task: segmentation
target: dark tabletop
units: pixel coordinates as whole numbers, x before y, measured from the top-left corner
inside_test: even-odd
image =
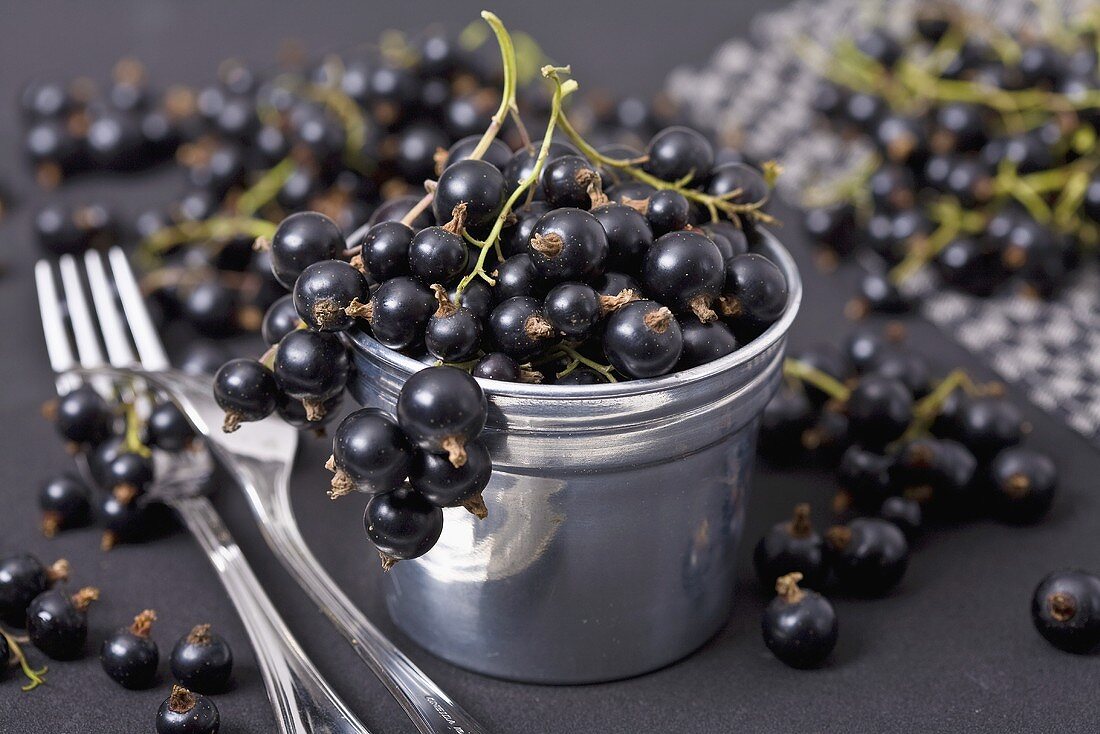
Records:
[[[556,688],[505,683],[469,673],[432,658],[392,628],[378,592],[380,570],[363,534],[359,507],[324,498],[326,442],[305,440],[293,477],[297,514],[313,550],[353,600],[425,670],[493,732],[964,731],[1096,731],[1100,723],[1099,661],[1056,652],[1032,630],[1027,607],[1037,579],[1054,568],[1077,565],[1100,571],[1100,510],[1095,487],[1100,457],[1083,439],[1028,405],[1033,445],[1056,457],[1064,488],[1047,522],[1024,530],[987,522],[933,531],[917,543],[908,575],[890,598],[874,601],[836,600],[841,638],[831,663],[822,671],[794,672],[773,659],[760,641],[759,618],[763,602],[744,563],[733,616],[724,630],[690,658],[655,673],[613,684]],[[96,529],[68,532],[48,541],[38,533],[34,493],[48,476],[72,465],[38,408],[54,391],[36,313],[31,271],[37,252],[29,237],[29,213],[48,196],[34,189],[19,158],[20,125],[11,101],[28,77],[66,79],[82,73],[102,78],[123,54],[141,57],[158,83],[209,81],[221,59],[234,55],[261,66],[272,61],[283,38],[298,38],[313,53],[344,48],[393,27],[415,31],[436,20],[460,28],[481,9],[475,1],[294,3],[127,1],[6,5],[0,33],[0,177],[21,192],[21,206],[0,225],[0,259],[9,269],[0,281],[0,387],[0,554],[22,550],[73,561],[75,583],[98,585],[104,594],[91,613],[91,649],[143,607],[155,608],[161,616],[154,635],[165,655],[176,637],[197,622],[212,622],[233,643],[237,659],[234,690],[217,697],[226,734],[273,731],[273,721],[247,637],[204,557],[186,534],[101,553]],[[496,9],[508,25],[533,32],[557,63],[571,63],[581,84],[651,94],[676,62],[702,63],[724,38],[745,33],[750,16],[769,2],[647,4],[559,0]],[[0,683],[0,733],[151,732],[155,709],[167,694],[166,672],[153,691],[126,692],[106,677],[93,653],[80,662],[52,665],[47,686],[22,694],[14,672]],[[228,484],[215,502],[292,630],[342,697],[374,732],[414,732],[398,706],[282,570],[259,536],[241,494]],[[812,501],[822,521],[835,483],[824,470],[763,467],[755,478],[743,551],[797,501]],[[849,327],[840,315],[853,273],[824,278],[815,271],[796,225],[781,230],[803,268],[807,292],[793,337],[795,346],[842,336]],[[162,172],[135,178],[97,177],[66,188],[64,195],[101,197],[132,213],[172,197],[182,184]],[[971,356],[926,323],[913,322],[912,341],[944,368],[961,364],[982,377],[990,376]]]

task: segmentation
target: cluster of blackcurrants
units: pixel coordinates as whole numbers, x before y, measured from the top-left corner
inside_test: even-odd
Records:
[[[901,342],[901,329],[894,324],[885,336],[870,328],[858,329],[840,348],[824,345],[802,351],[786,362],[784,383],[763,414],[759,449],[765,458],[789,463],[797,455],[835,467],[840,488],[831,505],[835,513],[853,518],[820,534],[809,524],[809,505],[799,505],[792,520],[777,524],[758,542],[753,559],[761,586],[769,590],[785,574],[798,573],[803,584],[818,591],[831,587],[856,596],[881,596],[901,581],[909,560],[909,543],[930,519],[960,519],[986,514],[1011,523],[1035,523],[1047,513],[1055,497],[1058,470],[1047,455],[1020,445],[1029,429],[1018,407],[1005,397],[999,385],[977,386],[960,370],[937,381],[927,359]],[[832,615],[831,608],[809,593],[814,615]],[[819,636],[821,657],[793,664],[819,663],[833,646]],[[783,648],[772,647],[785,660]],[[793,649],[806,652],[796,641]],[[782,597],[773,604],[783,608]]]
[[[100,91],[87,79],[71,83],[33,82],[22,92],[21,105],[26,124],[25,151],[44,186],[73,177],[103,171],[137,172],[174,159],[183,183],[179,196],[165,206],[134,213],[101,201],[50,201],[33,218],[36,238],[51,254],[74,252],[118,242],[139,241],[139,264],[148,271],[142,281],[155,318],[164,324],[181,324],[180,336],[221,337],[258,329],[261,313],[286,291],[272,276],[268,254],[252,252],[252,241],[290,213],[317,209],[332,218],[346,235],[367,222],[402,215],[426,178],[437,176],[440,159],[454,143],[484,131],[500,98],[500,74],[485,43],[471,50],[440,30],[429,30],[395,46],[389,33],[383,52],[328,55],[316,62],[299,61],[266,73],[231,59],[221,66],[216,82],[196,88],[173,86],[161,91],[149,83],[136,60],[120,61],[112,82]],[[577,101],[584,130],[601,141],[640,144],[655,131],[662,116],[641,98],[612,99],[593,94]],[[549,104],[541,79],[524,78],[517,93],[517,108],[525,118],[544,116]],[[519,144],[516,130],[508,130],[513,145]]]
[[[54,420],[56,429],[71,451],[82,455],[87,467],[87,476],[101,492],[96,497],[83,480],[69,473],[56,476],[43,485],[39,495],[43,533],[49,537],[61,530],[86,526],[97,516],[104,529],[101,546],[107,551],[120,542],[137,542],[149,539],[176,525],[173,516],[167,507],[147,493],[155,478],[152,449],[175,453],[191,449],[196,439],[191,425],[176,405],[169,401],[151,402],[145,416],[137,405],[144,397],[128,396],[113,405],[93,386],[86,383],[48,403],[45,412]]]
[[[100,598],[98,589],[86,586],[71,594],[62,584],[68,580],[70,566],[64,559],[47,566],[30,554],[16,554],[0,559],[0,622],[9,627],[25,630],[28,641],[50,659],[61,661],[75,660],[84,654],[89,629],[87,614],[90,604]],[[202,694],[224,691],[232,670],[232,652],[226,641],[205,624],[196,626],[176,643],[169,658],[172,675],[187,689],[177,685],[157,715],[157,731],[161,734],[211,734],[217,731],[218,712],[216,706]],[[157,614],[152,610],[144,610],[134,618],[133,625],[119,629],[105,637],[100,648],[100,662],[108,676],[127,689],[143,689],[154,685],[160,658],[158,647],[149,635]],[[46,668],[33,669],[17,638],[0,627],[0,676],[5,672],[9,660],[16,659],[28,681],[23,690],[31,690],[45,682]]]
[[[332,455],[326,467],[334,473],[329,496],[334,499],[355,490],[371,495],[363,518],[368,536],[381,555],[383,569],[389,570],[397,561],[412,559],[427,553],[436,543],[443,529],[443,508],[464,507],[481,520],[489,514],[481,494],[491,477],[492,463],[488,450],[478,438],[487,418],[487,401],[478,383],[466,373],[453,367],[428,367],[408,377],[399,394],[395,418],[376,408],[363,408],[348,415],[335,430]]]
[[[934,5],[919,19],[908,38],[878,28],[839,48],[814,104],[835,127],[868,138],[879,154],[847,184],[831,187],[835,195],[805,213],[806,230],[831,252],[843,256],[860,249],[879,254],[889,270],[865,274],[855,306],[896,313],[910,309],[912,300],[897,286],[928,263],[944,284],[981,298],[1014,288],[1046,297],[1057,291],[1080,260],[1082,250],[1100,243],[1100,180],[1094,134],[1100,122],[1100,72],[1093,34],[1062,29],[1058,38],[1022,40],[1001,35],[959,7]]]

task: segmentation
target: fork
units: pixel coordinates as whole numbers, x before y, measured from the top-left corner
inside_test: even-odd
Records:
[[[280,733],[370,734],[319,673],[283,621],[214,508],[203,492],[213,468],[205,449],[194,456],[173,457],[163,452],[155,452],[158,481],[152,493],[174,509],[204,550],[244,624],[256,656]],[[49,358],[61,392],[72,388],[75,374],[85,374],[96,389],[109,390],[113,378],[133,383],[136,373],[126,368],[141,368],[140,380],[158,388],[157,381],[145,378],[168,368],[168,361],[148,315],[124,253],[116,248],[109,253],[115,285],[124,309],[120,314],[100,253],[91,250],[84,254],[85,271],[95,309],[89,309],[77,259],[67,254],[58,261],[62,289],[59,293],[49,261],[38,261],[35,271],[40,310]],[[76,350],[75,358],[62,314],[63,303],[68,308]],[[295,434],[283,439],[293,453]],[[100,348],[99,336],[107,350],[107,363]],[[140,359],[136,357],[130,343],[131,336]]]
[[[147,362],[142,376],[172,397],[206,439],[213,453],[242,486],[264,538],[284,566],[399,703],[421,734],[485,734],[485,729],[463,709],[372,624],[326,572],[305,543],[292,511],[289,481],[298,432],[279,419],[271,418],[258,422],[242,424],[238,431],[227,434],[221,430],[224,413],[213,399],[210,382],[170,369],[164,359],[150,367]],[[120,297],[139,350],[164,353],[131,273],[125,253],[114,247],[108,254],[117,282]]]

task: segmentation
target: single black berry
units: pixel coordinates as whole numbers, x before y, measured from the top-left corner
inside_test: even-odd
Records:
[[[829,550],[831,568],[839,584],[851,593],[870,596],[882,596],[899,583],[907,568],[909,555],[908,544],[902,531],[892,522],[876,518],[857,518],[845,526],[834,526],[825,533],[826,543]]]
[[[91,602],[99,598],[99,590],[86,586],[70,597],[58,589],[41,592],[28,606],[26,621],[28,637],[37,648],[49,657],[58,660],[69,660],[77,658],[82,654],[88,631],[86,611]]]
[[[190,689],[203,693],[217,693],[225,690],[232,672],[233,658],[231,649],[223,637],[212,630],[210,624],[202,624],[194,627],[189,633],[178,640],[170,655],[170,666],[173,676],[183,685]]]
[[[129,627],[118,630],[104,639],[100,651],[100,661],[107,675],[124,687],[130,689],[140,689],[149,687],[155,678],[159,659],[159,652],[156,644],[149,635],[157,614],[152,610],[145,610],[135,617],[133,624]]]
[[[179,685],[174,685],[170,696],[161,704],[156,716],[155,725],[157,734],[217,734],[220,727],[220,717],[218,709],[212,700],[200,694],[193,693]]]
[[[781,577],[776,581],[775,588],[778,595],[766,608],[762,618],[762,631],[765,644],[776,657],[789,666],[797,668],[811,668],[821,664],[834,649],[838,634],[838,625],[835,612],[830,602],[817,592],[802,590],[798,585],[802,575],[796,572]]]
[[[397,488],[406,478],[413,452],[411,444],[395,420],[379,409],[363,408],[350,414],[342,420],[335,433],[329,468],[334,471],[330,496],[336,497],[355,489],[374,494],[390,492]]]
[[[753,556],[754,569],[758,580],[765,591],[774,588],[778,578],[794,571],[800,573],[805,584],[812,588],[822,588],[827,577],[828,570],[823,537],[813,529],[810,518],[810,505],[800,504],[795,507],[792,519],[775,524],[757,543]]]
[[[1064,651],[1081,654],[1088,653],[1100,646],[1100,578],[1093,574],[1080,570],[1064,570],[1051,573],[1039,583],[1033,595],[1031,607],[1032,621],[1038,631],[1049,643]]]

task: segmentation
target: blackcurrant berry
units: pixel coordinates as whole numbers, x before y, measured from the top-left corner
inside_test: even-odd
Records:
[[[1032,621],[1038,632],[1052,645],[1067,652],[1082,654],[1091,652],[1100,646],[1100,577],[1081,570],[1063,570],[1051,573],[1040,582],[1034,592],[1031,605]]]
[[[58,660],[69,660],[77,658],[82,654],[88,631],[86,611],[91,602],[99,598],[99,590],[86,586],[70,597],[59,590],[44,591],[32,600],[27,608],[26,626],[29,639],[37,648],[49,657]]]
[[[643,166],[647,172],[665,181],[676,182],[686,179],[688,184],[699,183],[710,173],[714,160],[713,148],[707,139],[697,131],[683,126],[673,126],[661,130],[650,140],[646,150],[646,160]]]
[[[908,566],[908,544],[902,531],[893,523],[877,518],[857,518],[845,526],[834,526],[827,531],[825,536],[830,556],[830,566],[839,584],[851,593],[873,596],[881,596],[896,586],[900,581]]]
[[[152,459],[139,453],[123,450],[105,467],[103,487],[107,490],[123,501],[127,501],[143,494],[154,479],[154,469]]]
[[[538,140],[529,146],[516,151],[503,169],[507,192],[510,194],[516,190],[522,182],[529,178],[534,169],[542,143]],[[544,166],[555,159],[569,155],[580,155],[578,151],[570,144],[551,141]],[[544,197],[540,187],[536,186],[535,199]]]
[[[322,416],[323,402],[341,392],[345,387],[350,371],[350,362],[346,348],[338,336],[329,333],[298,330],[287,335],[279,342],[274,361],[273,370],[275,381],[281,391],[290,397],[302,400],[308,412],[315,411],[318,418]]]
[[[728,264],[736,256],[746,254],[749,248],[748,238],[743,228],[724,221],[707,223],[700,228],[715,244],[722,254],[724,262]]]
[[[734,352],[740,346],[733,332],[722,322],[701,323],[697,318],[687,318],[680,321],[683,342],[683,346],[677,370],[683,370],[711,362]]]
[[[398,136],[396,143],[397,148],[394,160],[398,173],[408,182],[418,183],[434,176],[436,167],[435,157],[438,150],[445,148],[448,142],[448,136],[436,126],[431,124],[414,124],[404,129]]]
[[[151,509],[158,506],[148,502],[144,502],[120,492],[106,495],[101,503],[99,515],[104,530],[101,540],[101,549],[105,551],[110,550],[120,543],[137,542],[147,539],[153,529],[151,525],[156,515]]]
[[[932,368],[924,355],[911,349],[903,349],[892,345],[888,345],[877,353],[866,369],[866,373],[879,375],[896,379],[902,382],[914,396],[921,397],[930,392],[932,385]]]
[[[767,258],[761,255],[750,253],[734,257],[725,265],[725,281],[719,305],[719,311],[723,317],[733,320],[734,325],[743,324],[751,331],[761,331],[779,319],[786,307],[788,291],[786,280],[781,270]]]
[[[656,239],[646,254],[642,271],[642,280],[646,293],[679,313],[692,312],[701,322],[710,322],[717,318],[712,306],[722,290],[725,279],[723,258],[716,245],[704,235],[690,230],[668,233]]]
[[[1037,521],[1047,514],[1055,496],[1058,481],[1056,465],[1048,456],[1026,448],[1014,447],[1000,451],[990,466],[993,494],[994,511],[997,516],[1008,521],[1024,523]]]
[[[776,393],[765,406],[762,412],[758,447],[761,455],[776,461],[787,461],[792,453],[801,450],[803,433],[811,428],[815,419],[815,408],[802,384],[791,384],[785,381],[780,384]]]
[[[223,428],[226,432],[234,432],[241,422],[262,420],[275,410],[277,397],[279,391],[272,372],[257,360],[238,358],[225,363],[214,376],[214,396],[218,404],[226,413],[226,418]]]
[[[500,352],[493,352],[484,356],[474,367],[471,371],[471,375],[478,378],[514,382],[521,381],[522,371],[518,363],[508,355]]]
[[[62,558],[50,566],[45,566],[36,558],[28,554],[17,554],[0,559],[0,620],[15,627],[23,627],[26,622],[26,611],[31,602],[57,582],[67,580],[69,572],[69,563]]]
[[[847,403],[847,412],[850,423],[850,430],[854,440],[868,448],[880,448],[901,436],[911,422],[913,415],[913,404],[911,392],[899,380],[875,375],[868,375],[863,377],[852,391]]]
[[[370,298],[366,281],[360,271],[348,263],[338,260],[324,260],[310,265],[303,270],[296,281],[293,290],[294,307],[298,315],[310,329],[327,332],[340,331],[349,328],[354,321],[354,317],[346,312],[353,302],[365,302]]]
[[[82,445],[99,443],[109,435],[113,418],[111,409],[104,398],[90,385],[85,384],[58,398],[56,406],[56,427],[62,438],[73,443]]]
[[[578,283],[563,283],[550,290],[544,302],[542,312],[547,321],[567,338],[581,340],[589,337],[600,320],[603,311],[599,294],[590,286]]]
[[[400,489],[393,492],[373,497],[368,504],[365,512],[364,521],[368,537],[380,552],[383,558],[383,568],[388,569],[395,561],[412,559],[424,555],[435,545],[442,531],[443,514],[441,509],[433,505],[420,494],[410,489]]]
[[[828,569],[826,563],[823,538],[813,528],[810,519],[810,505],[800,504],[795,507],[793,519],[775,524],[759,541],[754,549],[753,562],[757,579],[766,591],[774,588],[778,578],[792,572],[800,573],[806,585],[812,588],[821,588],[826,580]]]
[[[332,480],[330,496],[334,498],[356,489],[372,494],[380,494],[392,491],[401,485],[409,473],[409,466],[413,451],[410,442],[395,420],[378,409],[364,408],[350,414],[342,420],[335,433],[329,467],[335,474]]]
[[[492,462],[488,452],[480,441],[471,441],[466,444],[467,462],[461,467],[455,467],[446,457],[422,451],[416,452],[409,470],[409,484],[427,500],[438,507],[458,507],[478,496],[488,483],[492,473]]]
[[[988,244],[986,240],[964,237],[951,241],[935,256],[934,265],[939,276],[948,284],[974,295],[984,297],[991,295],[1006,279],[1007,273],[1002,263],[999,252]]]
[[[38,493],[38,502],[42,515],[41,528],[45,537],[53,537],[58,531],[86,526],[91,521],[91,499],[88,487],[74,475],[65,473],[54,477],[44,484]]]
[[[817,592],[799,589],[798,583],[801,579],[801,573],[792,573],[778,578],[775,587],[778,595],[765,609],[762,619],[762,631],[765,644],[776,657],[787,665],[797,668],[813,668],[823,663],[835,646],[838,635],[838,625],[835,612],[830,602]]]
[[[553,326],[542,314],[542,304],[535,298],[523,296],[515,296],[504,301],[492,311],[489,321],[489,333],[498,349],[516,360],[524,361],[553,345],[556,340],[556,332]]]
[[[222,283],[215,280],[208,280],[196,284],[187,291],[182,303],[181,316],[200,334],[211,337],[223,337],[233,334],[239,328],[239,300],[237,291]]]
[[[957,411],[951,436],[965,445],[982,461],[989,460],[1002,450],[1021,442],[1026,429],[1026,425],[1021,412],[1017,406],[1005,398],[997,396],[979,396],[964,401]]]
[[[666,189],[657,191],[649,197],[644,213],[654,236],[659,237],[670,232],[681,230],[688,226],[690,219],[690,205],[687,199],[678,192]]]
[[[755,168],[743,163],[728,163],[717,167],[712,171],[705,190],[709,195],[723,198],[735,204],[761,204],[767,200],[770,190],[762,174]]]
[[[188,344],[177,360],[173,360],[182,372],[194,376],[213,376],[221,366],[228,360],[228,356],[224,349],[218,345],[208,341],[197,340]]]
[[[609,249],[607,236],[599,221],[591,213],[575,208],[554,209],[541,216],[534,227],[527,251],[539,276],[555,281],[568,280],[585,280],[600,274]]]
[[[182,685],[202,693],[219,693],[227,687],[232,672],[233,662],[233,655],[230,647],[224,638],[212,630],[210,624],[201,624],[192,628],[190,632],[179,639],[172,650],[169,661],[172,674]]]
[[[533,232],[534,227],[539,218],[551,209],[545,201],[533,201],[513,209],[514,220],[510,216],[500,235],[500,243],[505,257],[510,258],[518,254],[527,252],[527,246]],[[592,213],[596,215],[596,209]]]
[[[156,643],[149,637],[152,625],[156,618],[154,610],[146,610],[135,617],[133,624],[128,628],[121,629],[105,638],[100,649],[100,661],[107,675],[124,687],[130,689],[143,689],[153,684],[159,661],[159,653]]]
[[[608,188],[605,192],[611,202],[626,205],[639,209],[644,208],[646,200],[657,190],[652,186],[641,181],[629,180]]]
[[[449,299],[440,285],[434,285],[439,306],[428,322],[425,333],[425,345],[429,353],[444,362],[460,362],[472,358],[479,349],[482,332],[481,320],[466,307],[455,306]]]
[[[461,204],[465,204],[466,226],[473,228],[486,226],[494,220],[502,207],[505,195],[505,183],[501,171],[491,164],[482,160],[466,159],[452,164],[445,169],[439,179],[433,203],[433,211],[437,221],[445,222],[451,219],[453,210]]]
[[[618,309],[608,318],[603,340],[604,351],[613,366],[620,372],[633,378],[657,377],[673,369],[680,357],[683,346],[683,337],[679,324],[669,309],[649,300],[637,300],[629,303]]]
[[[300,212],[289,216],[280,223],[270,243],[272,269],[277,280],[288,289],[293,289],[296,280],[305,268],[314,263],[337,258],[347,246],[337,224],[324,215],[316,212]]]
[[[398,221],[384,221],[369,228],[361,242],[360,255],[367,271],[374,280],[381,282],[410,273],[409,264],[409,252],[414,235],[413,229]]]
[[[878,517],[892,523],[898,527],[910,541],[918,535],[922,529],[923,515],[920,503],[915,500],[898,496],[892,496],[885,499],[878,511]]]
[[[584,209],[588,209],[602,197],[602,188],[599,174],[591,163],[585,158],[573,154],[556,158],[546,163],[540,175],[540,184],[548,204],[553,208],[561,208],[566,207]]]
[[[459,468],[466,462],[465,444],[476,438],[483,428],[487,415],[487,405],[485,396],[477,382],[468,374],[455,368],[443,366],[424,369],[410,376],[401,390],[397,404],[397,419],[401,428],[416,447],[424,451],[446,454],[455,468]]]
[[[608,251],[607,266],[637,273],[654,239],[654,234],[645,217],[633,207],[617,203],[610,203],[592,209],[591,213],[599,221],[605,232],[608,243]]]
[[[220,727],[220,714],[213,701],[205,696],[193,693],[179,685],[174,685],[171,694],[160,706],[156,716],[155,725],[157,734],[217,734]]]
[[[437,164],[441,162],[442,166],[437,166],[435,173],[441,174],[444,169],[453,163],[469,158],[477,147],[483,135],[478,134],[465,137],[455,142],[446,152],[446,157],[437,160]],[[513,156],[512,152],[505,143],[498,139],[494,139],[480,158],[503,171]]]
[[[462,236],[449,229],[445,227],[431,227],[423,229],[414,236],[409,249],[409,269],[412,275],[428,286],[435,284],[448,284],[463,274],[466,270],[469,258],[469,251]]]
[[[545,283],[541,278],[534,264],[532,257],[526,252],[511,256],[499,264],[494,274],[496,283],[492,288],[493,297],[497,303],[501,303],[513,297],[522,296],[532,297],[541,295],[545,288]]]
[[[275,346],[287,334],[298,328],[302,322],[298,315],[292,294],[286,294],[281,297],[266,310],[261,326],[261,335],[265,343],[269,346]]]
[[[374,338],[391,349],[404,350],[422,342],[427,323],[438,307],[432,291],[414,278],[402,276],[385,281],[375,292],[367,305],[358,315],[365,317],[370,325]]]
[[[850,364],[839,348],[832,344],[826,343],[820,343],[807,348],[801,349],[792,355],[794,359],[806,366],[825,374],[839,382],[844,383],[850,375]],[[821,405],[828,401],[831,396],[821,389],[809,384],[803,385],[811,399],[816,405]]]
[[[857,508],[866,511],[875,511],[880,507],[891,492],[891,480],[890,471],[893,461],[891,457],[877,454],[852,445],[842,455],[837,468],[837,479],[842,491]]]
[[[641,286],[630,276],[622,273],[612,272],[607,272],[590,282],[600,296],[618,296],[625,291],[631,291],[636,294],[641,293]]]

